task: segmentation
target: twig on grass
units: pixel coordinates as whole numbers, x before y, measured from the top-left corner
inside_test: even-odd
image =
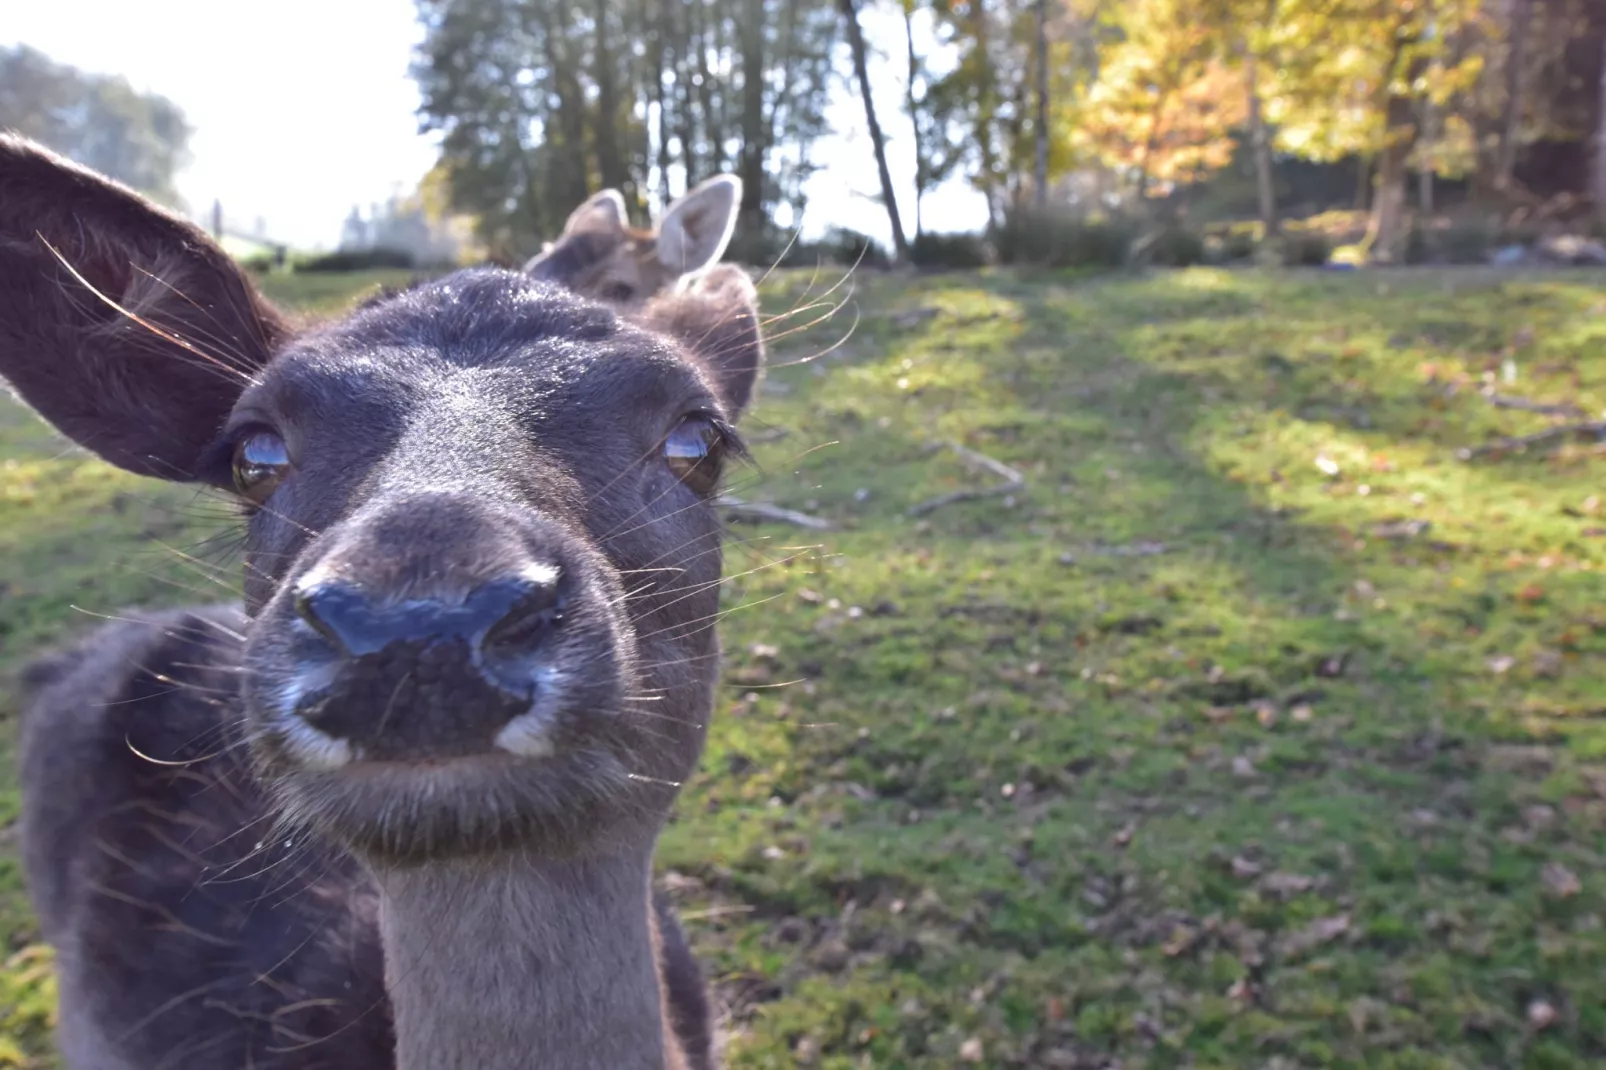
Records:
[[[907,512],[911,516],[918,516],[957,502],[1001,495],[1022,489],[1025,485],[1024,475],[1017,469],[964,446],[957,442],[950,441],[945,444],[964,462],[973,468],[981,468],[996,475],[1004,481],[989,487],[959,490],[929,498],[910,507]]]
[[[1499,408],[1527,411],[1543,415],[1568,416],[1578,416],[1583,414],[1583,409],[1569,402],[1550,403],[1536,401],[1523,397],[1512,395],[1504,395],[1491,392],[1484,394],[1490,403]]]
[[[791,524],[812,530],[829,530],[832,525],[828,520],[768,503],[752,502],[726,494],[717,498],[717,504],[737,516],[752,519],[777,521]]]
[[[1542,445],[1574,435],[1591,434],[1599,438],[1606,437],[1606,420],[1564,424],[1531,434],[1498,439],[1471,447],[1463,448],[1456,451],[1457,460],[1467,461],[1490,454],[1524,450],[1532,446]]]

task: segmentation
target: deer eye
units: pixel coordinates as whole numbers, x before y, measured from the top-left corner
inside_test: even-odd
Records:
[[[241,495],[254,502],[260,503],[268,498],[289,469],[290,461],[287,448],[282,438],[272,431],[257,430],[242,438],[235,448],[233,463],[233,477],[236,488]]]
[[[685,418],[666,438],[663,448],[664,456],[671,470],[678,478],[700,494],[712,493],[722,473],[726,442],[722,431],[710,417],[697,415]]]

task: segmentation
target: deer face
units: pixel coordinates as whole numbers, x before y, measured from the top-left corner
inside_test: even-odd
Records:
[[[525,265],[525,271],[538,278],[556,278],[573,291],[624,309],[634,308],[679,280],[716,262],[725,251],[731,236],[742,187],[736,176],[720,175],[700,183],[669,206],[655,231],[641,231],[628,226],[623,198],[614,190],[603,190],[571,213],[561,236]]]
[[[326,831],[363,854],[396,862],[522,846],[578,851],[652,833],[700,753],[715,675],[720,529],[712,503],[761,359],[753,286],[738,268],[720,267],[623,318],[612,309],[521,273],[478,268],[372,302],[339,323],[295,335],[206,236],[121,189],[17,139],[0,139],[0,370],[28,402],[80,444],[133,471],[227,487],[245,507],[245,605],[252,620],[241,663],[243,711],[261,767],[291,817]]]

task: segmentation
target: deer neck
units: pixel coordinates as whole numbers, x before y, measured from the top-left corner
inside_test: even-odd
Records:
[[[676,1042],[666,1031],[655,922],[650,901],[651,848],[608,857],[557,862],[512,853],[503,857],[446,862],[375,872],[381,893],[381,927],[388,990],[395,1015],[398,1070],[514,1070],[537,1066],[549,1070],[607,1067],[619,1070],[677,1070],[685,1065]]]

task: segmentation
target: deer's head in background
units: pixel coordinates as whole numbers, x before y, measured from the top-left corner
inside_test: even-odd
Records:
[[[720,260],[733,232],[742,192],[741,180],[732,175],[718,175],[699,184],[670,205],[655,230],[641,230],[629,226],[623,196],[611,189],[597,193],[572,212],[560,237],[525,264],[525,271],[538,278],[560,280],[572,291],[627,310]]]

